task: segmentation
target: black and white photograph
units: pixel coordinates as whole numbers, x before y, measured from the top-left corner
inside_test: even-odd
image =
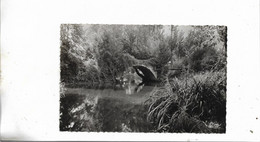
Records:
[[[81,24],[60,24],[60,123],[59,125],[60,131],[83,132],[129,132],[172,133],[226,133],[226,102],[227,58],[227,26],[219,25],[188,25],[184,26],[178,25],[135,25]]]
[[[260,88],[260,59],[259,0],[159,0],[142,1],[138,0],[74,0],[1,0],[0,61],[0,141],[119,141],[138,142],[159,141],[260,141]]]

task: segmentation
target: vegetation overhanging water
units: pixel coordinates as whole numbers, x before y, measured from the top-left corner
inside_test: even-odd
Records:
[[[112,132],[178,132],[213,133],[225,133],[226,123],[226,70],[227,28],[224,26],[174,26],[152,25],[71,25],[63,24],[61,27],[61,88],[60,111],[60,131],[67,131]]]

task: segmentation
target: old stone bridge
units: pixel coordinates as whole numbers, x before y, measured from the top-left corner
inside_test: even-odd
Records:
[[[143,82],[149,82],[147,83],[157,82],[158,80],[158,72],[159,70],[154,67],[150,64],[151,62],[151,60],[141,60],[137,59],[133,56],[127,53],[124,54],[126,58],[130,58],[130,59],[132,63],[130,67],[131,69],[132,67],[137,74],[137,75],[141,77]],[[172,72],[172,71],[176,72],[177,71],[182,71],[180,72],[186,71],[189,69],[187,68],[173,68],[171,67],[167,69]]]
[[[156,82],[157,80],[157,72],[155,68],[149,64],[149,60],[139,60],[135,58],[131,55],[128,54],[127,56],[133,59],[130,60],[134,61],[134,62],[132,66],[139,77],[140,76],[142,78],[143,82]]]
[[[157,74],[151,66],[143,64],[137,64],[133,65],[133,67],[134,68],[136,73],[142,78],[143,82],[152,82],[157,81]]]

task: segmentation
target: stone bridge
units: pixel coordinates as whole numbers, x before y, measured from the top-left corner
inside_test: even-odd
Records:
[[[126,53],[125,56],[128,56],[126,57],[131,58],[132,62],[133,60],[134,62],[132,65],[132,66],[139,77],[140,76],[142,78],[143,82],[153,82],[157,81],[157,72],[155,68],[149,64],[149,60],[141,60],[137,59],[133,56],[129,54]]]
[[[132,66],[134,67],[132,68],[134,68],[136,73],[142,78],[143,82],[152,82],[157,81],[157,74],[153,68],[152,66],[141,64],[136,64]]]

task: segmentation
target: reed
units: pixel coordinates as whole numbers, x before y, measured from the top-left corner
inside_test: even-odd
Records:
[[[217,133],[221,133],[225,132],[226,100],[226,76],[224,71],[220,71],[218,72],[208,72],[190,75],[191,76],[182,79],[178,78],[173,78],[163,87],[159,88],[152,92],[152,97],[147,101],[150,105],[148,112],[147,120],[155,125],[158,132],[184,132],[207,133],[215,132]]]

